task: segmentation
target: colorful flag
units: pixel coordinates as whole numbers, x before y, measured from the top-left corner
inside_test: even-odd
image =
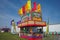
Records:
[[[21,21],[19,21],[18,20],[17,25],[21,23]]]
[[[40,12],[41,12],[41,5],[39,3],[37,6],[37,11]]]
[[[23,6],[22,9],[24,16],[25,14],[25,6]]]
[[[34,10],[36,10],[36,2],[33,3],[34,7]]]
[[[23,8],[19,9],[18,13],[20,14],[18,15],[23,15],[23,13],[22,9]]]
[[[36,2],[33,3],[34,6],[31,11],[35,11],[37,9],[36,6]]]
[[[31,11],[34,11],[34,9],[33,7]]]
[[[25,12],[29,11],[28,10],[28,4],[26,2],[25,8]]]
[[[31,10],[31,0],[28,0],[27,2],[28,6],[28,10]]]

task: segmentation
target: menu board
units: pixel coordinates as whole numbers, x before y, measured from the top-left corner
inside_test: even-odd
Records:
[[[24,22],[28,20],[28,16],[23,16],[21,21]]]
[[[22,16],[22,22],[24,22],[30,20],[31,20],[31,14],[30,13],[26,13],[26,15]]]
[[[35,21],[35,24],[38,25],[46,25],[46,22],[39,22]]]
[[[41,13],[37,13],[35,12],[33,13],[32,14],[32,20],[37,21],[42,21]]]

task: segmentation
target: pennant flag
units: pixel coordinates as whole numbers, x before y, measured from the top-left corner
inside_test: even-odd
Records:
[[[40,12],[41,12],[41,5],[39,3],[37,6],[37,11]]]
[[[34,11],[34,9],[33,7],[31,11]]]
[[[34,7],[34,10],[36,10],[36,2],[33,3]]]
[[[20,14],[18,15],[23,15],[23,13],[22,9],[23,8],[19,9],[18,13]]]
[[[18,20],[17,25],[21,23],[21,21],[19,21]]]
[[[28,6],[28,10],[31,10],[31,0],[28,0],[27,2]]]
[[[25,12],[29,11],[28,10],[28,4],[26,2],[25,8]]]
[[[36,2],[33,3],[34,6],[31,11],[35,11],[37,9],[36,6]]]
[[[25,14],[25,6],[23,6],[22,9],[24,16]]]

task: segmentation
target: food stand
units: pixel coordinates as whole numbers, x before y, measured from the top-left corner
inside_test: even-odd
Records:
[[[42,40],[43,36],[43,27],[47,26],[46,25],[46,22],[42,20],[41,5],[40,4],[36,5],[36,2],[33,3],[34,7],[32,9],[31,6],[31,0],[28,0],[25,6],[23,6],[20,10],[19,8],[18,14],[20,15],[21,19],[21,23],[18,24],[18,26],[20,29],[20,38],[26,38],[28,40]]]

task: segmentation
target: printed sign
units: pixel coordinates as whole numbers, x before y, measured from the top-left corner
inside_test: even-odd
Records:
[[[27,13],[26,15],[22,17],[22,22],[23,22],[27,21],[31,19],[31,17],[30,13]]]
[[[27,22],[23,22],[25,23],[22,23],[22,27],[23,26],[27,25]]]
[[[32,19],[35,21],[42,21],[42,19],[41,18],[33,17]]]
[[[21,24],[19,24],[17,25],[21,27]]]
[[[34,24],[34,21],[28,21],[28,24]]]
[[[35,21],[35,24],[40,25],[46,25],[46,22],[41,22]]]
[[[33,14],[32,12],[32,20],[37,21],[42,21],[42,18],[40,13],[38,13],[34,12]]]
[[[35,17],[40,18],[41,17],[41,13],[32,13],[32,17]]]

